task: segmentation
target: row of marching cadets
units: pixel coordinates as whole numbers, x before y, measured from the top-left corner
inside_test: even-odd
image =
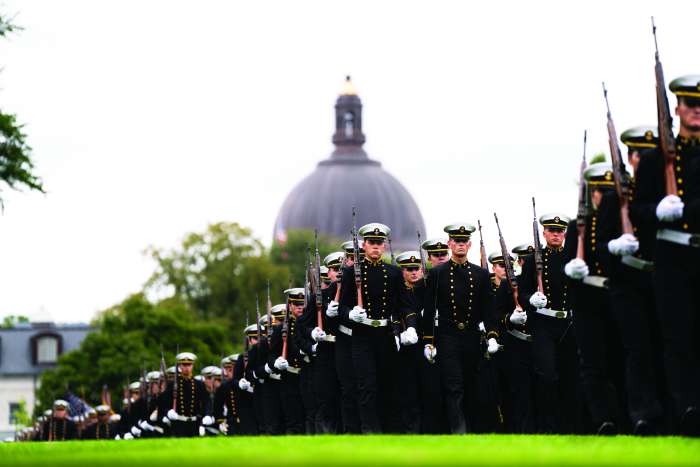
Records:
[[[465,221],[444,226],[446,237],[422,241],[418,251],[402,251],[391,265],[384,259],[391,228],[379,223],[368,223],[317,268],[321,280],[307,288],[286,289],[286,300],[245,328],[246,349],[195,375],[196,356],[188,352],[178,353],[176,367],[147,373],[145,380],[131,384],[121,414],[113,414],[108,404],[97,407],[94,420],[79,428],[69,419],[67,402],[60,399],[25,438],[52,441],[77,438],[118,439],[170,436],[360,433],[443,433],[504,432],[520,433],[677,434],[696,436],[700,433],[700,392],[698,354],[698,295],[695,289],[700,244],[700,76],[676,78],[669,86],[678,99],[679,132],[673,141],[671,159],[657,127],[637,127],[621,133],[628,152],[626,174],[610,117],[612,163],[596,162],[584,168],[576,220],[558,212],[536,217],[533,241],[508,250],[501,235],[501,248],[476,265],[466,260],[476,228]]]

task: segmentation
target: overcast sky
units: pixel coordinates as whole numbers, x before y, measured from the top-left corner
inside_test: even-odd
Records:
[[[531,195],[537,196],[539,212],[558,210],[574,215],[577,201],[576,182],[584,128],[589,131],[589,154],[608,149],[601,81],[606,80],[618,133],[633,125],[656,123],[650,15],[655,15],[666,78],[700,72],[697,50],[698,1],[511,2],[265,1],[0,1],[0,8],[26,29],[0,44],[0,109],[17,114],[25,129],[48,194],[4,192],[5,209],[0,218],[0,315],[19,314],[65,322],[83,321],[139,289],[155,267],[141,252],[150,245],[172,247],[188,232],[202,230],[210,223],[233,220],[251,228],[268,245],[277,211],[289,190],[332,151],[333,106],[345,75],[351,73],[363,103],[367,152],[406,185],[422,210],[430,237],[440,234],[446,222],[483,220],[488,252],[498,247],[492,213],[497,210],[508,245],[530,241]],[[477,262],[478,248],[469,254]]]

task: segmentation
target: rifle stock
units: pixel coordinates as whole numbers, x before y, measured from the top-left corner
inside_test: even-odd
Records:
[[[495,212],[494,216],[498,231],[500,246],[506,272],[506,277],[511,290],[516,308],[522,310],[518,297],[518,285],[510,255],[501,231],[497,215]]]
[[[588,199],[589,199],[587,187],[584,174],[587,166],[586,157],[586,152],[587,132],[585,129],[584,134],[583,156],[580,168],[579,189],[579,194],[577,218],[577,231],[578,235],[577,250],[577,258],[584,260],[585,252],[585,246],[584,242],[585,236],[585,228],[586,218],[589,212]]]
[[[543,276],[543,268],[542,247],[540,239],[539,230],[534,197],[532,197],[533,215],[533,228],[534,258],[537,276],[537,288],[540,293],[544,292],[542,274]]]
[[[355,280],[357,292],[357,306],[363,309],[361,286],[361,270],[359,245],[357,228],[356,227],[356,209],[354,206],[352,212],[353,224],[352,231],[353,249],[354,259],[353,263]]]
[[[478,228],[480,237],[480,262],[481,268],[488,270],[488,263],[484,244],[483,240],[482,227],[480,221],[481,220],[477,220],[478,224]]]

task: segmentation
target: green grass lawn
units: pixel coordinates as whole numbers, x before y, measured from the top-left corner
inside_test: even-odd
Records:
[[[427,465],[484,465],[491,466],[510,465],[525,466],[534,465],[573,466],[594,465],[627,466],[700,465],[700,440],[668,437],[662,438],[546,436],[473,435],[461,436],[387,436],[254,437],[137,440],[129,441],[85,441],[54,443],[12,443],[0,444],[0,465],[88,466],[105,465],[133,465],[182,467],[191,465],[220,466],[268,466],[296,465],[305,467],[393,465],[400,466]]]

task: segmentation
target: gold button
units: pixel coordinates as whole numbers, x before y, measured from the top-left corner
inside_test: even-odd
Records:
[[[683,179],[682,178],[678,178],[677,181],[678,184],[682,184],[683,183]]]
[[[682,190],[678,190],[678,195],[682,196],[684,193],[685,192],[681,189]]]

